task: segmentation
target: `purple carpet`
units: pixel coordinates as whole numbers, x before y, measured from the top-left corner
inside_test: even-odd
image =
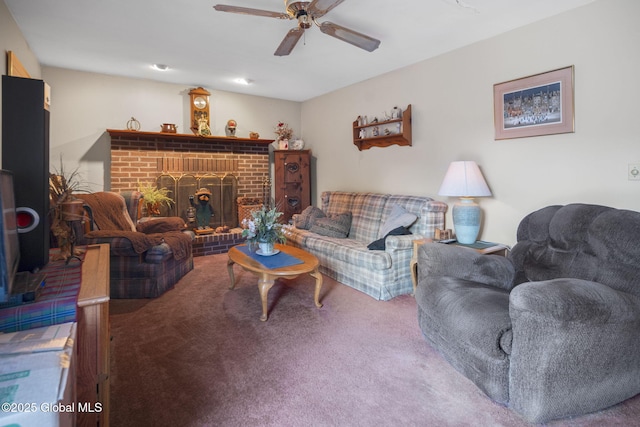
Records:
[[[403,296],[384,303],[325,277],[321,296],[322,308],[316,308],[313,302],[314,280],[306,275],[291,281],[278,280],[269,293],[269,321],[260,322],[261,305],[255,276],[235,265],[236,289],[230,291],[225,254],[194,258],[195,268],[171,290],[154,300],[114,300],[110,301],[112,334],[111,375],[111,426],[522,426],[529,425],[516,414],[488,399],[478,388],[448,365],[425,341],[418,326],[415,300],[410,296]],[[552,426],[640,426],[640,395],[621,404],[597,413],[548,424]]]

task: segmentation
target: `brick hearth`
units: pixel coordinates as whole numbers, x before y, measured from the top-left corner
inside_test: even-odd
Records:
[[[196,239],[193,243],[193,257],[225,253],[233,246],[244,242],[245,239],[241,236],[241,229],[234,229],[229,233],[225,233],[196,236]]]
[[[157,177],[162,174],[170,174],[176,178],[184,174],[202,175],[209,174],[221,175],[232,174],[238,179],[238,197],[262,198],[264,180],[269,174],[269,146],[274,140],[257,140],[242,138],[214,137],[203,137],[194,135],[116,130],[108,129],[111,139],[111,170],[110,191],[118,192],[136,190],[139,183],[155,182]],[[193,247],[194,256],[200,256],[227,252],[230,247],[243,241],[239,229],[233,229],[231,233],[215,234],[196,237]]]

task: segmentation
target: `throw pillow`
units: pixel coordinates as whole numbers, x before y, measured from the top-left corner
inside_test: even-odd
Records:
[[[179,217],[160,217],[137,223],[136,227],[138,232],[141,232],[146,234],[161,233],[172,231],[180,231],[186,229],[186,223]]]
[[[351,212],[346,213],[331,215],[328,217],[320,218],[316,219],[313,225],[310,229],[310,231],[327,237],[346,238],[348,235],[350,229],[352,218]]]
[[[386,238],[391,235],[408,235],[412,234],[406,227],[400,226],[393,230],[392,230],[386,235],[382,238],[375,241],[371,243],[366,247],[371,250],[386,250]]]
[[[394,204],[391,209],[391,213],[382,226],[379,235],[381,236],[385,236],[389,234],[389,232],[399,227],[404,227],[408,228],[416,221],[418,217],[414,214],[407,211],[402,207],[396,204]]]
[[[313,225],[318,218],[322,218],[327,217],[322,210],[318,208],[313,206],[309,206],[303,210],[300,214],[294,217],[294,226],[299,229],[309,230]]]

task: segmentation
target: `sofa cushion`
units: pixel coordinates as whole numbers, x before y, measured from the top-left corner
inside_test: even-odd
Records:
[[[383,213],[383,218],[387,218],[391,211],[392,206],[396,204],[402,207],[409,212],[416,214],[418,218],[409,228],[414,235],[420,235],[424,237],[433,237],[436,228],[444,228],[445,225],[442,219],[449,207],[444,203],[426,197],[399,195],[390,195],[387,204]]]
[[[352,215],[349,211],[345,213],[337,214],[322,218],[317,218],[310,229],[311,232],[324,236],[340,238],[346,238],[350,230],[352,219]]]
[[[388,235],[391,231],[396,229],[399,227],[403,227],[408,228],[416,221],[418,217],[416,214],[409,212],[401,206],[394,203],[392,206],[391,211],[389,215],[386,219],[380,230],[379,236],[384,236]]]
[[[305,240],[306,249],[317,256],[321,253],[320,258],[325,258],[329,257],[333,260],[337,260],[345,262],[352,266],[354,271],[369,270],[382,270],[391,268],[392,264],[392,260],[389,253],[382,251],[371,251],[367,249],[366,244],[352,239],[336,238],[316,235],[314,238],[310,237]]]
[[[386,250],[386,238],[391,235],[408,235],[412,234],[405,226],[401,226],[392,230],[388,233],[382,238],[375,241],[371,243],[366,247],[371,250]]]
[[[334,191],[336,192],[322,192],[322,211],[328,216],[352,211],[353,201],[356,193]]]
[[[379,230],[382,223],[382,213],[387,203],[388,195],[368,193],[357,193],[354,198],[351,211],[353,214],[353,220],[351,229],[349,234],[349,238],[357,240],[365,244],[365,245],[379,238]]]
[[[300,229],[309,230],[313,225],[318,218],[322,218],[326,217],[325,213],[320,209],[316,207],[312,206],[308,206],[298,215],[294,216],[294,224],[296,228]]]

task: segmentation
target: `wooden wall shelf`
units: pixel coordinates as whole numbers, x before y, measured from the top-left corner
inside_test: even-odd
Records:
[[[409,104],[402,114],[402,118],[381,121],[364,125],[358,124],[358,120],[353,122],[353,143],[357,146],[360,151],[374,147],[387,147],[393,145],[408,146],[412,146],[411,113],[411,104]],[[362,138],[360,136],[360,130],[368,131],[378,126],[382,134],[378,136],[374,136]],[[401,126],[401,132],[387,135],[383,133],[385,128],[390,128],[399,123]]]

